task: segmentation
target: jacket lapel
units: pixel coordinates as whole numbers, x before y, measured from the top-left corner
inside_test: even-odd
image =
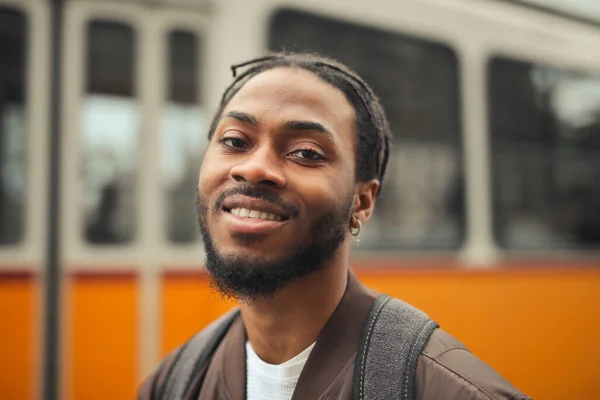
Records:
[[[292,400],[299,400],[318,399],[331,392],[340,382],[343,375],[347,374],[349,369],[354,367],[354,361],[360,340],[363,325],[370,308],[378,294],[366,288],[358,281],[353,272],[349,271],[347,289],[340,303],[321,333],[299,378]]]
[[[199,397],[193,397],[187,400],[213,400],[217,399],[222,400],[244,400],[246,395],[245,391],[246,379],[246,363],[245,344],[246,340],[245,331],[241,318],[238,317],[234,322],[218,347],[215,352],[204,376],[198,377],[196,385],[197,388],[195,393],[199,393]]]
[[[225,344],[222,370],[225,372],[223,376],[225,386],[230,395],[232,400],[242,400],[246,398],[246,348],[245,344],[247,340],[244,325],[239,317],[234,326],[232,326],[231,334]]]

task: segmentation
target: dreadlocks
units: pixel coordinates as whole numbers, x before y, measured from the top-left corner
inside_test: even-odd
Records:
[[[267,56],[254,59],[231,67],[233,75],[235,79],[225,91],[222,97],[219,108],[211,124],[209,132],[209,140],[214,133],[222,112],[233,96],[253,77],[265,71],[283,67],[304,69],[311,72],[327,83],[342,91],[353,107],[356,115],[355,129],[358,140],[356,160],[356,178],[360,181],[366,181],[375,178],[380,181],[379,192],[381,187],[385,173],[389,155],[390,140],[391,136],[386,116],[379,100],[368,85],[354,72],[344,65],[333,60],[315,54],[305,53],[273,53]],[[238,69],[248,67],[245,71],[238,75]]]

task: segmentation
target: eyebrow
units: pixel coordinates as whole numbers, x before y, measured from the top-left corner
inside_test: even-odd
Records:
[[[257,126],[258,124],[256,117],[250,114],[244,112],[236,111],[231,111],[227,113],[221,118],[223,119],[227,117],[233,118],[243,123],[253,126]]]
[[[281,128],[291,131],[311,131],[323,133],[331,139],[335,138],[334,137],[330,130],[320,123],[312,121],[302,120],[288,120],[281,125]],[[251,114],[245,112],[232,110],[226,113],[222,118],[232,118],[251,126],[258,126],[258,121],[256,117]]]
[[[327,136],[332,139],[334,135],[326,127],[319,123],[312,121],[304,121],[290,120],[283,123],[282,127],[287,130],[296,131],[314,131],[323,133]]]

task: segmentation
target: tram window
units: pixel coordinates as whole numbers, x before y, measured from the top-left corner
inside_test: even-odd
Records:
[[[495,232],[498,242],[504,247],[514,249],[551,249],[560,248],[583,249],[600,249],[600,76],[499,57],[490,61],[488,75],[488,87],[494,199],[495,205]]]
[[[0,245],[8,245],[18,243],[22,238],[24,231],[24,209],[26,193],[26,135],[25,126],[26,104],[26,86],[25,82],[27,67],[26,51],[27,47],[27,21],[25,15],[19,11],[5,7],[0,7]]]
[[[135,37],[132,28],[122,23],[96,20],[87,25],[86,67],[86,90],[83,100],[82,130],[83,152],[83,168],[84,184],[83,188],[85,237],[91,244],[109,244],[126,243],[133,240],[136,226],[135,191],[137,175],[139,116],[139,106],[135,94]]]
[[[372,219],[361,234],[361,246],[373,249],[390,248],[445,249],[458,247],[463,240],[465,219],[459,119],[459,87],[457,58],[453,50],[444,45],[402,35],[291,10],[282,10],[275,14],[270,25],[269,46],[274,50],[312,51],[340,60],[359,73],[372,87],[383,103],[394,137],[391,157],[382,191]]]
[[[204,135],[206,124],[206,118],[199,91],[199,59],[200,41],[194,33],[176,30],[169,33],[167,39],[168,49],[166,91],[168,95],[164,106],[162,128],[162,159],[163,183],[167,201],[167,236],[171,242],[180,244],[195,242],[199,237],[194,208],[198,175],[204,147],[206,140]]]

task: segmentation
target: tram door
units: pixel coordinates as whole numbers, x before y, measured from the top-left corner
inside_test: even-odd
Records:
[[[63,309],[61,344],[64,369],[61,374],[64,399],[134,399],[138,383],[156,367],[161,355],[160,275],[164,264],[176,254],[200,254],[193,210],[194,190],[204,143],[205,119],[202,94],[205,20],[200,10],[149,7],[139,4],[102,4],[98,2],[72,2],[65,11],[62,120],[64,124],[61,164],[62,221]]]

